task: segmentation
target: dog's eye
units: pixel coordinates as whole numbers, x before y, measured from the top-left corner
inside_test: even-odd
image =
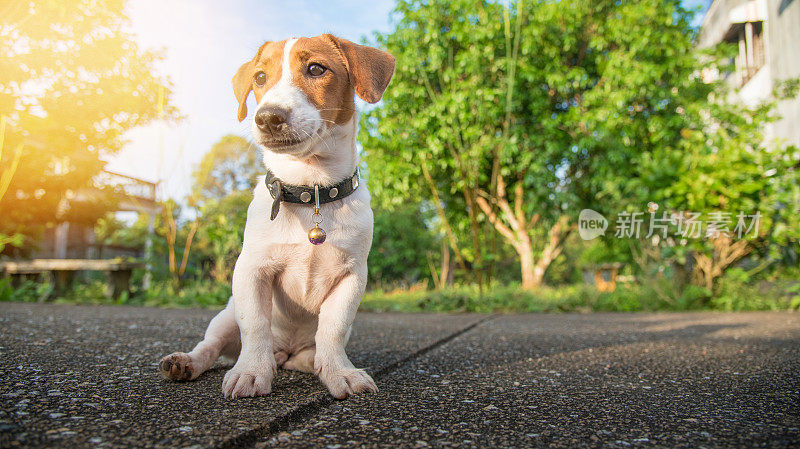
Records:
[[[316,63],[313,63],[308,66],[308,71],[309,75],[316,77],[323,75],[327,70],[328,69],[321,65]]]
[[[254,77],[255,84],[259,86],[263,86],[266,82],[266,75],[265,73],[260,71],[255,74]]]

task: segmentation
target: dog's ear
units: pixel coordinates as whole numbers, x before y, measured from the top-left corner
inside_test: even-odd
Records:
[[[253,79],[254,59],[243,64],[238,70],[234,76],[232,81],[234,94],[239,104],[238,113],[238,119],[241,123],[247,115],[247,108],[246,104],[247,98],[252,89]]]
[[[395,69],[395,59],[391,54],[375,48],[356,44],[345,39],[338,38],[329,34],[324,35],[340,50],[346,64],[350,81],[357,95],[369,103],[375,103],[379,101],[388,85]]]

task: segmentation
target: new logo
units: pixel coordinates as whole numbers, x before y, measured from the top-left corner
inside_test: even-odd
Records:
[[[580,237],[585,240],[591,240],[603,235],[608,227],[608,221],[602,214],[590,209],[584,209],[579,213],[578,228]]]

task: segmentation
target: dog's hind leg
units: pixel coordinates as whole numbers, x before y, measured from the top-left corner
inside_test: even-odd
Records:
[[[290,355],[286,361],[282,365],[282,369],[292,370],[309,373],[315,373],[314,367],[314,363],[316,352],[316,346],[312,345],[304,348]],[[343,343],[346,346],[351,334],[352,328],[351,326],[346,332]]]
[[[281,368],[298,371],[309,373],[314,373],[315,346],[310,347],[307,347],[291,355]]]
[[[193,380],[213,365],[217,358],[221,355],[235,359],[239,353],[241,346],[239,329],[234,316],[233,305],[230,300],[227,307],[212,319],[205,333],[204,339],[196,345],[190,353],[177,352],[164,357],[159,364],[160,372],[167,378],[178,381]]]

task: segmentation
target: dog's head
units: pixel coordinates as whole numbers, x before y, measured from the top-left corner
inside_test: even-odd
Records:
[[[383,51],[326,34],[311,38],[290,39],[277,42],[267,42],[260,47],[254,58],[241,66],[233,79],[233,89],[239,105],[238,118],[242,122],[247,115],[246,99],[253,90],[258,105],[253,118],[252,128],[255,141],[269,151],[301,157],[310,156],[318,146],[314,144],[335,128],[350,122],[355,112],[354,93],[371,104],[380,100],[394,72],[395,60],[391,55]]]

